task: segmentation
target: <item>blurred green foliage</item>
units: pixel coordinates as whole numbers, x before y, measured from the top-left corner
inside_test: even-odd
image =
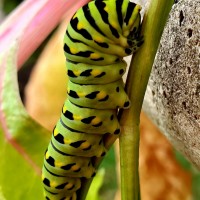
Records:
[[[13,147],[13,146],[4,139],[3,136],[2,130],[0,130],[0,149],[1,147],[0,156],[1,161],[0,164],[0,200],[14,200],[27,199],[29,200],[42,199],[43,193],[42,184],[40,176],[38,176],[30,165]]]
[[[200,198],[200,171],[196,169],[196,167],[191,164],[185,157],[185,156],[178,151],[175,150],[175,154],[176,158],[180,165],[192,175],[192,200],[199,200]]]
[[[101,200],[115,199],[114,198],[114,196],[117,189],[117,180],[116,165],[115,154],[113,146],[108,152],[100,166],[100,168],[104,168],[106,169],[105,174],[104,182],[101,188],[100,189],[100,194]]]

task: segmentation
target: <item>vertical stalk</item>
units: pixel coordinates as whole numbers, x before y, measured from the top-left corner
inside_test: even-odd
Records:
[[[142,34],[144,37],[144,43],[132,60],[127,81],[127,92],[131,100],[132,104],[131,108],[123,111],[120,122],[122,128],[122,132],[120,136],[120,151],[121,173],[121,184],[122,200],[140,200],[139,177],[138,167],[139,163],[139,132],[140,114],[142,106],[143,100],[147,85],[151,70],[163,30],[170,11],[173,4],[173,0],[152,0],[149,7],[148,12],[144,17],[142,28]]]
[[[139,160],[139,140],[140,136],[139,131],[139,127],[137,123],[135,123],[131,126],[123,126],[122,129],[122,133],[119,140],[120,142],[120,159],[121,179],[121,192],[122,200],[139,200],[140,198],[139,174],[138,170]],[[128,142],[130,144],[127,144],[127,140]]]

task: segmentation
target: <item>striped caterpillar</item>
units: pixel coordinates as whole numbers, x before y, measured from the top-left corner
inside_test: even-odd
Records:
[[[92,162],[92,157],[100,157],[106,155],[103,139],[106,134],[120,134],[120,126],[117,117],[117,112],[118,108],[127,108],[131,105],[128,97],[124,90],[124,84],[122,80],[122,76],[125,72],[127,64],[122,57],[129,55],[137,50],[143,42],[139,35],[141,25],[140,6],[126,0],[95,0],[87,4],[78,10],[72,18],[67,28],[64,40],[64,50],[67,62],[67,72],[69,78],[67,92],[68,96],[62,109],[61,116],[54,129],[51,141],[45,153],[44,163],[42,173],[42,178],[45,190],[45,196],[47,200],[76,200],[77,196],[76,192],[81,186],[81,179],[94,177],[96,171]]]

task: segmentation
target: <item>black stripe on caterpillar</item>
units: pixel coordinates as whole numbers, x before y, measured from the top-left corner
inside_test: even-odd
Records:
[[[126,63],[122,57],[129,55],[137,50],[142,45],[143,41],[139,34],[141,26],[140,6],[126,0],[97,0],[89,3],[84,6],[77,11],[72,18],[67,28],[64,40],[64,49],[67,62],[67,73],[69,77],[67,92],[68,96],[63,106],[61,116],[53,131],[52,138],[46,151],[42,173],[42,178],[45,190],[45,195],[46,199],[55,200],[77,200],[76,192],[81,186],[81,178],[92,178],[96,172],[91,158],[104,156],[106,152],[103,139],[106,134],[114,134],[118,135],[120,132],[120,126],[117,117],[118,108],[127,108],[131,105],[128,97],[124,90],[124,84],[122,80],[122,76],[126,69]]]

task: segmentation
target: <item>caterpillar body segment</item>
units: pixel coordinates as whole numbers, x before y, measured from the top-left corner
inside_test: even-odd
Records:
[[[125,73],[127,65],[125,61],[124,60],[120,60],[119,62],[104,66],[100,65],[91,65],[83,63],[67,62],[67,73],[70,81],[74,83],[88,85],[95,85],[93,84],[98,85],[106,84],[120,80],[124,73]]]
[[[119,121],[118,123],[117,117],[117,113],[115,109],[94,109],[82,107],[76,105],[72,103],[68,100],[66,100],[62,110],[61,118],[62,122],[71,128],[82,132],[92,134],[92,133],[97,134],[107,134],[105,133],[115,134],[120,128]]]
[[[68,96],[63,106],[60,117],[53,131],[51,140],[45,154],[42,176],[45,192],[45,198],[51,200],[77,200],[77,192],[81,187],[81,179],[94,177],[96,170],[93,165],[92,158],[104,156],[107,150],[104,145],[104,136],[108,134],[114,134],[118,135],[120,132],[120,126],[117,117],[118,108],[128,108],[130,105],[130,101],[124,90],[124,84],[122,80],[122,76],[125,72],[127,64],[122,58],[133,53],[141,46],[143,41],[139,34],[141,26],[140,6],[125,0],[95,0],[80,8],[73,16],[67,28],[64,40],[64,51],[67,63],[67,72],[69,79],[67,90]]]
[[[76,62],[78,62],[90,64],[95,65],[95,64],[99,65],[103,65],[113,63],[119,58],[115,55],[109,55],[96,50],[93,48],[85,45],[81,43],[78,45],[74,45],[74,42],[70,41],[66,41],[66,42],[64,45],[65,56],[66,56],[68,60],[76,60]],[[70,45],[71,47],[67,46]],[[67,43],[69,44],[66,44]]]
[[[45,177],[42,177],[44,185],[44,192],[49,194],[45,198],[48,200],[59,199],[76,200],[76,191],[81,187],[81,183],[80,179],[74,178],[69,178],[66,182],[66,177],[64,176],[55,176],[55,174],[53,173],[47,173],[46,172]],[[46,169],[45,166],[44,164],[44,169]],[[51,180],[51,182],[48,181]]]
[[[89,157],[76,157],[72,155],[67,154],[62,151],[58,150],[53,143],[52,141],[48,148],[48,152],[46,153],[45,158],[46,158],[44,164],[50,171],[56,174],[61,174],[64,176],[66,176],[70,174],[70,177],[77,177],[82,176],[80,177],[90,178],[95,172],[95,171],[91,163],[91,161]],[[90,170],[85,170],[88,169]],[[53,152],[53,156],[52,154]]]
[[[101,134],[98,135],[94,134],[85,134],[72,129],[73,130],[70,130],[62,124],[64,122],[59,121],[56,126],[53,132],[52,142],[57,148],[58,149],[63,152],[69,152],[73,155],[77,155],[85,157],[90,157],[94,156],[99,157],[105,154],[106,150],[103,144],[103,139]]]
[[[124,85],[122,80],[117,80],[119,81],[112,82],[105,85],[79,85],[70,81],[68,83],[68,91],[67,89],[68,97],[69,101],[79,106],[87,107],[97,109],[104,109],[102,110],[109,109],[116,109],[116,107],[124,108],[128,108],[130,104],[129,98],[128,97],[124,90]],[[120,92],[120,98],[116,98]]]

